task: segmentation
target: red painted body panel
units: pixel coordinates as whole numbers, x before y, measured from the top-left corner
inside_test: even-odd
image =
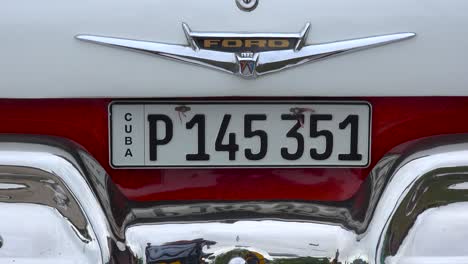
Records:
[[[445,134],[468,133],[468,98],[434,98],[355,98],[371,102],[373,110],[371,166],[364,169],[246,169],[183,169],[133,170],[113,169],[109,166],[108,139],[108,109],[109,99],[55,99],[33,100],[0,100],[0,133],[37,134],[59,136],[75,141],[87,150],[101,163],[124,194],[130,199],[138,201],[185,200],[301,200],[340,201],[348,199],[354,195],[375,164],[382,156],[393,148],[408,141],[424,137]]]

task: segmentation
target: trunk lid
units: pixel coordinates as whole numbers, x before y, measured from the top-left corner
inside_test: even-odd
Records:
[[[0,83],[1,97],[6,98],[116,97],[198,97],[221,96],[401,96],[468,95],[466,70],[468,62],[465,50],[468,40],[459,30],[467,25],[468,2],[459,0],[440,1],[434,0],[385,0],[377,2],[369,0],[346,1],[334,0],[297,0],[293,1],[261,0],[253,12],[245,12],[238,8],[235,0],[172,1],[152,0],[106,0],[98,1],[19,0],[5,2],[0,12],[0,30],[3,34],[0,52],[2,76]],[[297,33],[310,21],[311,27],[306,44],[313,44],[402,32],[416,32],[418,37],[409,40],[327,59],[250,80],[197,66],[120,49],[86,43],[73,38],[78,34],[89,34],[188,45],[182,26],[183,21],[195,31]]]

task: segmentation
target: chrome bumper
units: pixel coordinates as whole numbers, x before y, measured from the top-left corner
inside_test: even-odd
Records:
[[[129,201],[121,194],[103,169],[86,151],[66,140],[56,138],[1,136],[0,141],[0,263],[139,263],[193,264],[206,262],[212,264],[250,264],[379,263],[468,263],[468,140],[468,136],[437,137],[409,144],[401,153],[388,154],[376,166],[358,194],[352,200],[340,203],[297,202],[291,201],[278,202],[180,203],[169,204],[163,203],[142,204]]]

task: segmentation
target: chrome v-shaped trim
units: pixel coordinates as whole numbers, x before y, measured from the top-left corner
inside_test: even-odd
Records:
[[[77,39],[104,45],[126,48],[135,51],[143,52],[171,59],[208,67],[247,78],[252,78],[274,72],[337,55],[345,53],[387,44],[415,37],[416,33],[398,33],[318,44],[305,45],[310,26],[309,22],[300,33],[229,33],[207,32],[192,32],[186,23],[182,23],[183,28],[189,45],[168,44],[156,42],[90,35],[76,35]],[[254,52],[230,52],[206,49],[201,47],[197,44],[196,38],[211,38],[209,37],[224,38],[262,39],[285,38],[296,39],[297,42],[293,49],[277,50]],[[242,61],[249,61],[252,67],[241,67]],[[242,70],[248,68],[247,72]]]

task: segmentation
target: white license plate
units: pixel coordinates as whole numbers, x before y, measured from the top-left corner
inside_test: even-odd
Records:
[[[110,122],[111,166],[116,167],[300,167],[364,167],[369,164],[371,107],[367,102],[319,102],[315,101],[247,102],[189,102],[183,101],[159,102],[140,103],[115,102],[110,105]]]

